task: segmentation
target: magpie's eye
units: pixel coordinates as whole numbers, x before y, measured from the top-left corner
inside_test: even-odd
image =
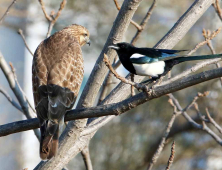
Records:
[[[125,45],[121,45],[121,48],[125,48]]]

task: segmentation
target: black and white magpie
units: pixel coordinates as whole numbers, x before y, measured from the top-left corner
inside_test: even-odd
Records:
[[[155,80],[165,75],[171,70],[173,66],[186,61],[201,60],[205,59],[222,58],[222,54],[209,55],[191,56],[188,57],[184,56],[180,56],[176,53],[179,53],[187,50],[171,50],[165,49],[143,48],[139,48],[125,42],[121,42],[121,43],[114,44],[108,47],[109,48],[116,50],[117,53],[122,64],[129,72],[137,75],[146,76],[151,76],[153,80]]]

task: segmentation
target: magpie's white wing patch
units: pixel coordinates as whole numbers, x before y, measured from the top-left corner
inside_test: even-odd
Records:
[[[155,62],[147,64],[133,64],[134,67],[136,71],[137,76],[138,75],[147,76],[158,77],[158,75],[162,74],[164,71],[165,66],[165,62],[163,61],[157,61],[159,62]]]
[[[145,56],[146,55],[137,54],[139,53],[135,53],[129,58],[140,58]]]

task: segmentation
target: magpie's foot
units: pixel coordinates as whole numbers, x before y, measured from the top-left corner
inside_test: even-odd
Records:
[[[152,86],[152,87],[157,86],[159,86],[161,83],[164,77],[160,77]]]

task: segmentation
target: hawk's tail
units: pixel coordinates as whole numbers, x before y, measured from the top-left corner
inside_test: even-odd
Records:
[[[47,122],[49,123],[46,123],[45,127],[42,127],[40,128],[41,132],[40,150],[40,155],[41,159],[45,160],[47,159],[51,159],[56,153],[58,148],[59,134],[59,124],[53,123],[50,121]]]

